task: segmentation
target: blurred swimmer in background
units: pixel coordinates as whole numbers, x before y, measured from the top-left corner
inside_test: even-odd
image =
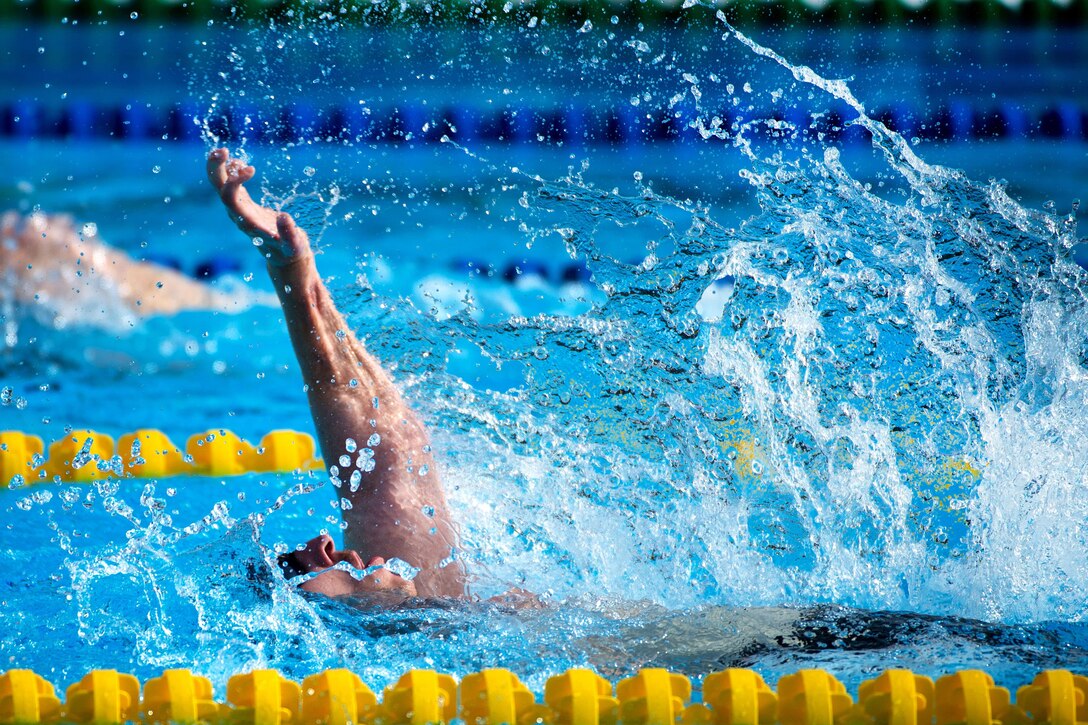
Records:
[[[0,216],[0,303],[6,317],[23,310],[49,326],[60,329],[72,323],[101,327],[115,327],[122,318],[175,314],[188,310],[239,312],[250,307],[257,298],[230,294],[162,265],[137,260],[101,240],[94,225],[76,226],[69,216],[37,213],[26,216],[9,211]]]

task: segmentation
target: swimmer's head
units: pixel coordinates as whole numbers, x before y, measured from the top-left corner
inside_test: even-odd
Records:
[[[343,562],[360,571],[385,564],[381,557],[373,557],[365,562],[355,550],[337,550],[329,535],[321,535],[307,542],[302,549],[278,557],[277,562],[282,573],[288,579],[315,572],[322,572],[300,585],[302,590],[332,596],[354,596],[380,593],[411,597],[418,595],[414,583],[384,568],[359,579],[343,569],[332,569],[336,565]]]

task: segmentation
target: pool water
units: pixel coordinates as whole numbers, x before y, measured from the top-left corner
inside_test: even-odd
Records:
[[[229,674],[263,665],[297,678],[327,667],[350,666],[376,689],[413,666],[464,673],[490,666],[509,666],[534,689],[567,666],[590,665],[611,678],[656,665],[698,676],[728,666],[752,667],[771,680],[805,666],[824,666],[851,687],[891,665],[935,676],[967,666],[986,668],[1005,686],[1024,684],[1038,669],[1088,666],[1088,540],[1083,459],[1088,449],[1086,271],[1072,261],[1078,238],[1072,199],[1087,180],[1084,143],[911,144],[875,121],[862,119],[872,143],[841,148],[819,137],[819,123],[794,130],[778,121],[714,124],[716,110],[752,96],[819,114],[853,104],[854,84],[832,82],[719,25],[700,55],[739,57],[736,85],[685,69],[603,85],[685,96],[702,135],[687,142],[619,149],[602,146],[311,143],[268,146],[237,138],[259,167],[265,191],[313,229],[334,297],[369,348],[384,360],[433,429],[477,594],[484,598],[518,585],[543,595],[547,609],[516,612],[485,603],[373,611],[300,593],[272,573],[274,553],[340,524],[334,489],[319,473],[24,486],[0,492],[7,530],[0,556],[0,647],[8,667],[30,667],[62,686],[99,666],[151,676],[168,667],[190,667],[222,686]],[[54,311],[9,303],[4,307],[3,426],[52,438],[84,426],[113,434],[156,426],[180,442],[197,431],[226,427],[253,441],[273,428],[311,429],[301,381],[257,254],[229,225],[202,177],[204,145],[35,142],[2,150],[22,163],[0,197],[5,207],[71,212],[133,256],[173,257],[187,270],[208,259],[229,260],[236,271],[216,283],[257,304],[235,314],[195,312],[130,324],[56,327]],[[188,68],[197,99],[274,82],[277,70],[230,73],[240,65],[202,57]],[[604,28],[609,73],[622,75],[651,57],[612,49]],[[319,72],[321,93],[346,92],[345,81]],[[241,46],[267,41],[260,29],[232,35]]]

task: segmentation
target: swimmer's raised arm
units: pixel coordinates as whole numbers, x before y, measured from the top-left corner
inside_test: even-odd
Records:
[[[230,157],[226,149],[217,149],[208,156],[208,173],[230,215],[242,232],[262,242],[258,249],[264,254],[307,388],[311,411],[326,464],[335,464],[346,452],[346,439],[358,441],[359,451],[351,454],[351,466],[340,466],[343,483],[338,494],[349,501],[352,508],[341,511],[346,525],[344,547],[358,551],[364,560],[374,556],[399,558],[421,569],[414,582],[420,596],[464,596],[464,572],[459,562],[449,562],[451,550],[460,546],[424,425],[406,403],[393,381],[347,326],[318,273],[306,233],[287,215],[254,203],[243,184],[254,177],[254,168]],[[361,453],[374,432],[380,436],[380,444],[373,446],[373,470],[366,461],[358,489],[351,492],[349,480]]]

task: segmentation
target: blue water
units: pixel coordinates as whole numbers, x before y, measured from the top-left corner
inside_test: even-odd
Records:
[[[222,686],[230,673],[270,665],[296,678],[329,666],[351,666],[376,688],[411,666],[463,673],[495,664],[512,668],[537,690],[552,673],[586,663],[613,678],[645,666],[664,666],[696,676],[728,666],[751,666],[772,679],[805,666],[824,666],[852,686],[888,666],[906,666],[931,675],[978,665],[1013,687],[1046,667],[1088,667],[1088,542],[1083,459],[1088,446],[1085,272],[1070,259],[1079,235],[1071,202],[1085,182],[1085,146],[1036,143],[919,147],[865,119],[870,144],[840,150],[806,125],[800,135],[777,122],[714,123],[733,102],[781,103],[806,118],[849,103],[882,80],[866,74],[858,85],[832,83],[716,26],[698,60],[641,81],[637,70],[653,57],[600,29],[613,91],[641,85],[657,96],[679,94],[704,138],[687,144],[637,149],[309,144],[288,148],[246,143],[269,193],[285,202],[319,236],[320,266],[351,324],[390,368],[433,429],[477,592],[485,598],[516,584],[542,594],[547,610],[516,613],[485,604],[373,612],[298,593],[270,572],[272,553],[339,524],[331,488],[319,474],[38,486],[1,492],[7,528],[0,557],[0,650],[9,666],[31,667],[63,686],[93,667],[114,667],[148,677],[165,667],[190,666]],[[238,315],[193,312],[131,326],[55,329],[51,310],[11,305],[4,308],[3,425],[55,439],[69,426],[120,432],[155,425],[175,438],[223,425],[253,440],[273,427],[311,428],[298,374],[276,308],[258,306]],[[22,164],[0,198],[7,207],[72,212],[130,254],[173,255],[187,264],[219,255],[242,265],[227,285],[267,293],[258,258],[228,225],[202,180],[202,146],[95,144],[75,147],[43,142],[17,147]],[[281,67],[236,73],[239,61],[205,57],[185,67],[197,100],[284,80]],[[502,280],[507,264],[543,263],[552,279]],[[593,280],[559,285],[553,270],[586,264]],[[350,77],[316,73],[320,93],[347,93]],[[244,49],[269,41],[263,29],[230,36]],[[569,49],[587,71],[595,62],[578,40]]]

